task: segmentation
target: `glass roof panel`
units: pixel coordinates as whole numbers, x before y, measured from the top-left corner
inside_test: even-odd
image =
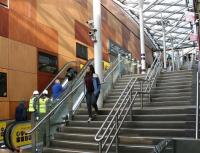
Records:
[[[185,38],[186,38],[188,34],[191,30],[191,25],[184,20],[184,15],[187,8],[186,4],[186,0],[144,0],[144,8],[147,8],[144,13],[144,20],[145,26],[148,30],[146,31],[149,32],[153,40],[154,40],[155,46],[158,44],[160,46],[156,46],[162,49],[162,35],[163,27],[167,33],[167,38],[173,37],[177,39],[179,42]],[[140,0],[112,0],[115,2],[128,13],[133,19],[138,21],[138,1]],[[189,44],[194,44],[192,43],[186,39],[186,41],[185,42]],[[162,26],[161,21],[162,20],[163,20],[164,26]],[[149,6],[148,8],[149,4],[153,4],[150,7]],[[160,32],[159,33],[154,31],[156,30]],[[162,11],[162,15],[161,17],[161,13]],[[168,43],[167,46],[169,45]]]

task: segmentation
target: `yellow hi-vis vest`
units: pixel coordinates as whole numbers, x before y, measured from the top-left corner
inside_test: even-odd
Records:
[[[39,113],[46,113],[47,105],[47,101],[48,103],[49,98],[40,98],[39,103]]]
[[[34,97],[30,99],[29,103],[29,107],[28,111],[31,112],[35,112],[34,103],[34,101],[35,97]]]

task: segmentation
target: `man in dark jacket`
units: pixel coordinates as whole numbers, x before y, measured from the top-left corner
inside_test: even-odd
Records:
[[[15,113],[15,117],[16,121],[26,121],[27,119],[27,108],[26,108],[24,103],[22,100],[17,107]]]

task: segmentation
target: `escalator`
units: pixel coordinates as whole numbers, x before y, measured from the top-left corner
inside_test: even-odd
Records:
[[[44,90],[48,90],[50,94],[51,101],[51,105],[50,109],[52,110],[56,105],[58,102],[63,100],[63,98],[71,91],[68,89],[73,89],[74,86],[81,82],[85,74],[86,67],[91,64],[93,64],[93,60],[89,60],[81,69],[80,65],[81,63],[76,61],[72,61],[65,64],[63,67],[53,79],[47,86]],[[7,148],[12,151],[19,151],[20,148],[25,148],[31,145],[31,134],[27,134],[26,131],[31,130],[31,123],[30,121],[24,122],[17,122],[14,121],[7,123],[6,129],[2,132],[2,145],[4,145],[5,143],[6,148]],[[68,111],[66,105],[66,103],[63,103],[62,107],[61,105],[59,111],[59,115],[57,114],[58,112],[54,112],[54,117],[52,117],[49,123],[53,126],[55,124],[60,124],[68,118]],[[51,89],[56,79],[59,79],[64,90],[63,90],[62,94],[58,98],[56,102],[52,99],[51,93]],[[74,77],[69,79],[68,73],[71,68],[75,73]],[[37,137],[37,142],[40,142],[39,137]],[[64,116],[64,120],[62,115],[60,115],[60,113],[65,115]],[[42,95],[42,91],[39,97],[39,99]],[[56,128],[53,129],[55,130],[51,130],[52,132],[56,130]],[[38,119],[42,121],[42,118]]]

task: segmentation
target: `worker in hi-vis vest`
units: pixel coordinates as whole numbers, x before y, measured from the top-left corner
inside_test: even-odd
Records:
[[[33,93],[32,97],[30,98],[28,111],[32,113],[35,112],[36,112],[37,108],[37,100],[39,99],[37,99],[39,95],[39,93],[36,89]]]
[[[49,110],[50,100],[48,97],[48,91],[46,90],[44,90],[42,94],[42,96],[39,100],[39,110],[40,118],[44,116]]]
[[[46,90],[45,89],[42,93],[42,95],[40,99],[39,100],[39,112],[40,120],[49,112],[49,108],[51,103],[50,100],[50,98],[48,98],[48,91]],[[50,118],[48,118],[45,122],[45,123],[41,125],[39,130],[40,132],[39,139],[42,140],[43,140],[44,145],[48,145],[46,144],[49,143],[49,140],[48,140],[50,136],[49,130],[50,122]]]

